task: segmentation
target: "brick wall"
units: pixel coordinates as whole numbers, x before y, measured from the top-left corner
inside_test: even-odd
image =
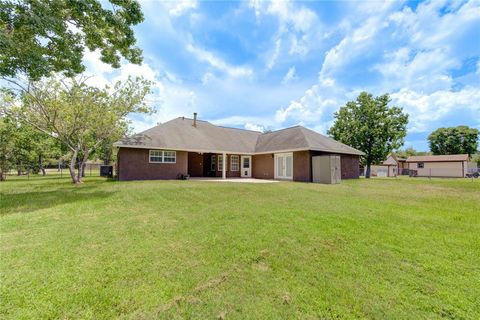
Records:
[[[170,179],[177,179],[178,174],[187,174],[188,157],[186,151],[176,151],[176,163],[171,164],[163,163],[149,163],[149,149],[120,148],[117,155],[118,161],[118,180],[147,180]]]

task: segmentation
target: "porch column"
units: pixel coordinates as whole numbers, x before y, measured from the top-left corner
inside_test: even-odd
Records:
[[[226,165],[227,167],[226,153],[223,153],[222,156],[223,160],[222,158],[222,179],[226,179]]]

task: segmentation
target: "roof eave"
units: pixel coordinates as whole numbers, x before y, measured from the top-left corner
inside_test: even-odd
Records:
[[[256,152],[255,151],[249,152],[234,151],[206,149],[191,149],[185,148],[169,147],[141,145],[129,145],[118,143],[114,143],[114,146],[119,148],[148,149],[160,149],[171,150],[192,152],[213,153],[224,153],[235,154],[256,155],[276,153],[294,152],[301,151],[315,151],[333,153],[355,155],[362,156],[366,154],[360,151],[354,152],[350,152],[342,150],[330,150],[319,148],[300,148],[277,150],[272,150]]]
[[[158,146],[136,145],[114,144],[115,147],[121,148],[144,149],[153,149],[157,150],[159,149],[163,150],[182,151],[190,152],[207,153],[219,153],[217,154],[226,153],[230,154],[251,155],[255,153],[251,152],[233,151],[224,150],[202,149],[191,149],[187,148],[169,147]]]

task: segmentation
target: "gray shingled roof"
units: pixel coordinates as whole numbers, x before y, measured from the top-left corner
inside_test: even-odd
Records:
[[[461,161],[468,161],[468,154],[457,154],[455,155],[434,155],[416,156],[412,156],[408,157],[406,161],[409,162],[440,162]]]
[[[353,154],[362,155],[362,152],[326,136],[324,136],[312,130],[299,126],[297,126],[263,134],[259,136],[255,150],[258,153],[300,149],[309,150],[322,151],[345,154]]]
[[[280,130],[267,133],[240,129],[217,126],[205,121],[197,120],[197,127],[192,126],[193,120],[188,118],[180,117],[154,127],[143,132],[114,143],[118,147],[143,148],[151,148],[208,152],[226,152],[247,154],[297,150],[311,150],[345,154],[363,155],[362,152],[318,133],[300,126]]]

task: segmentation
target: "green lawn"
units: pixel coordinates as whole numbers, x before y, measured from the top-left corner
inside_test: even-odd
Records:
[[[66,178],[13,178],[0,184],[0,270],[1,274],[0,319],[62,318],[103,319],[197,318],[202,319],[310,319],[325,318],[418,319],[423,318],[480,319],[480,180],[403,178],[342,181],[342,185],[323,185],[300,183],[248,184],[183,181],[117,182],[88,177],[82,186],[72,186]]]

